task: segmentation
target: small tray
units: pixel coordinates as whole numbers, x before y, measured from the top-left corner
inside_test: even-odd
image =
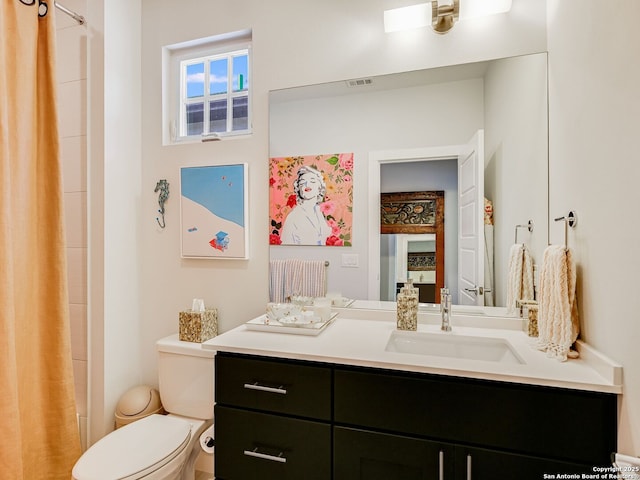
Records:
[[[355,299],[353,299],[343,298],[344,304],[340,305],[337,305],[332,302],[332,306],[336,308],[346,308],[352,305],[355,301]]]
[[[269,324],[265,324],[266,314],[245,323],[246,328],[250,330],[263,331],[277,333],[297,334],[298,335],[317,336],[323,331],[334,321],[338,314],[337,312],[331,315],[330,319],[325,322],[321,322],[310,324],[305,324],[295,325],[291,324],[285,325],[275,322]]]

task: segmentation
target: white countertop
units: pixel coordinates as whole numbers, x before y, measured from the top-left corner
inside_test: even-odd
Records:
[[[526,363],[514,364],[385,351],[390,334],[396,329],[395,312],[337,309],[341,313],[319,336],[311,336],[250,330],[243,325],[204,342],[202,348],[218,351],[250,354],[281,358],[324,362],[328,363],[374,367],[395,370],[482,379],[610,393],[622,394],[622,367],[604,356],[585,343],[579,342],[580,358],[563,362],[550,358],[535,348],[536,339],[528,337],[521,329],[513,326],[521,325],[518,319],[483,319],[482,323],[491,327],[469,326],[469,319],[452,317],[453,332],[441,333],[438,315],[421,314],[417,331],[443,335],[466,335],[506,339]],[[479,323],[477,318],[470,321],[473,326]]]

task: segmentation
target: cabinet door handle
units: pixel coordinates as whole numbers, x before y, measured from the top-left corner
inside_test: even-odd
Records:
[[[286,463],[286,457],[282,456],[285,454],[281,452],[277,455],[271,455],[263,453],[258,452],[257,447],[252,450],[244,450],[244,455],[276,462],[282,463]]]
[[[467,480],[471,480],[472,478],[472,458],[471,454],[468,454],[467,457],[467,463],[466,467],[467,473],[467,477],[466,475]]]
[[[257,382],[252,383],[245,383],[244,386],[245,389],[255,390],[273,393],[282,394],[287,394],[287,390],[281,387],[283,386],[277,387],[270,387],[261,385]]]
[[[440,449],[439,456],[439,480],[444,480],[444,451]]]

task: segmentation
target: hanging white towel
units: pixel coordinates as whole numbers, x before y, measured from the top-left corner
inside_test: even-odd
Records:
[[[312,297],[321,297],[325,295],[326,275],[326,269],[324,261],[320,260],[312,260],[288,259],[285,269],[285,298],[298,295]]]
[[[506,305],[508,313],[513,313],[516,309],[516,300],[534,300],[534,291],[533,262],[528,248],[523,244],[515,244],[510,248],[508,267],[507,300]]]
[[[288,260],[280,259],[270,260],[270,270],[269,297],[271,302],[281,303],[285,301],[285,267]]]
[[[565,362],[569,356],[575,356],[576,352],[570,353],[570,348],[576,340],[579,332],[579,323],[576,299],[576,271],[570,250],[563,246],[553,245],[545,248],[540,275],[540,288],[538,318],[538,328],[539,332],[538,349],[547,352],[549,356]]]
[[[270,302],[287,302],[293,296],[323,297],[326,293],[326,271],[325,262],[321,260],[282,259],[270,260]]]

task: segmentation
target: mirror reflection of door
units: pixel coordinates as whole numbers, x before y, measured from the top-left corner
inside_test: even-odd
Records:
[[[399,289],[407,279],[411,278],[419,290],[421,303],[439,303],[439,295],[435,295],[444,285],[445,253],[444,222],[444,191],[381,193],[380,207],[381,261],[381,278],[386,278],[393,281],[381,282],[380,299],[394,301]]]
[[[493,244],[485,248],[484,233],[484,130],[479,130],[466,145],[458,159],[458,199],[459,217],[458,240],[458,303],[465,305],[484,305],[484,286],[491,290],[490,285],[485,285],[485,252],[493,248]]]

